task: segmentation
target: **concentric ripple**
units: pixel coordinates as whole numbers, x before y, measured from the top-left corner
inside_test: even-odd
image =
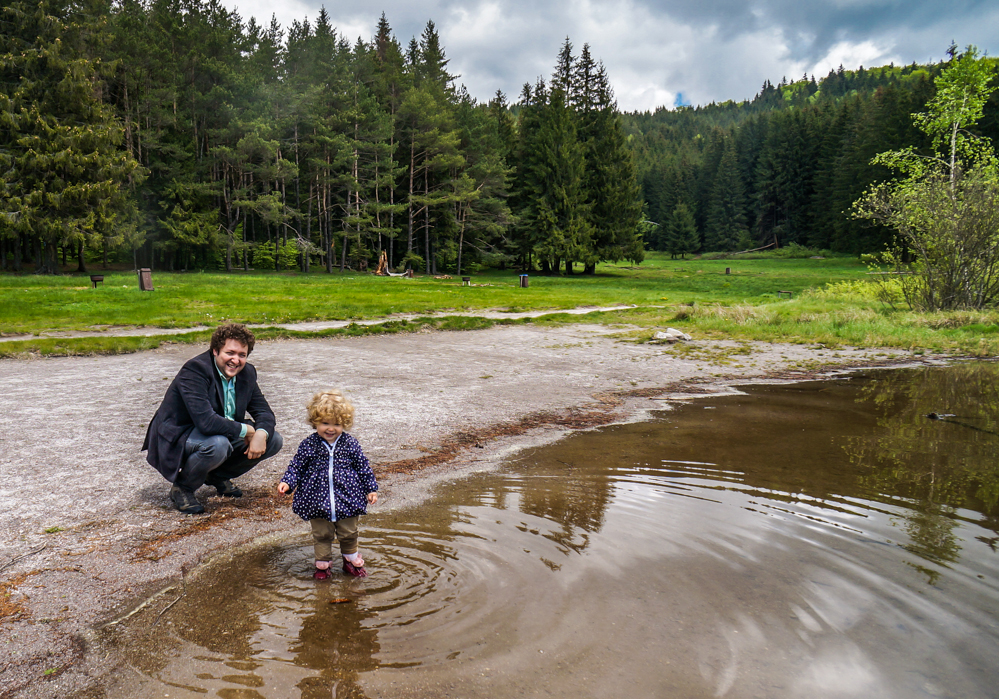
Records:
[[[869,375],[858,380],[747,389],[746,394],[681,407],[650,423],[609,427],[523,454],[496,473],[476,474],[446,487],[420,507],[363,517],[360,540],[370,577],[313,581],[311,540],[304,535],[200,574],[185,596],[136,644],[133,695],[268,697],[580,696],[891,697],[945,696],[966,699],[993,696],[999,650],[999,511],[989,493],[999,493],[999,473],[987,480],[998,452],[993,403],[971,390],[998,384],[994,365],[982,376],[928,371]],[[950,413],[972,415],[977,429],[970,432],[922,419],[945,400]]]

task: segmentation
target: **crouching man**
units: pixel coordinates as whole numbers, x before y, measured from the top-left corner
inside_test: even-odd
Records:
[[[195,491],[203,485],[213,486],[222,497],[242,497],[242,491],[231,481],[279,452],[284,441],[275,428],[275,417],[257,383],[257,371],[246,361],[254,346],[254,335],[242,324],[224,324],[215,329],[210,342],[210,349],[186,362],[170,385],[162,402],[149,424],[142,450],[147,451],[147,461],[173,484],[169,495],[177,509],[184,514],[200,514],[205,510],[195,497]]]

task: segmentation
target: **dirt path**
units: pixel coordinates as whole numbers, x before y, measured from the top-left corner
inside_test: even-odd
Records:
[[[99,630],[215,552],[250,542],[266,534],[301,533],[303,525],[272,492],[298,442],[308,434],[303,405],[314,390],[333,385],[347,390],[357,406],[356,434],[384,485],[380,509],[413,503],[427,484],[469,468],[486,468],[519,446],[555,438],[566,430],[632,417],[689,387],[695,392],[724,391],[734,381],[803,377],[823,366],[873,365],[907,360],[905,353],[820,349],[789,345],[692,342],[682,353],[663,346],[616,341],[605,326],[575,325],[552,328],[516,326],[461,333],[432,333],[305,341],[280,341],[260,343],[251,357],[286,440],[285,451],[239,480],[248,497],[230,503],[199,493],[208,510],[206,516],[186,517],[169,508],[167,483],[146,462],[139,450],[147,422],[181,363],[203,349],[183,345],[123,356],[0,361],[0,637],[5,657],[0,666],[0,698],[64,697],[97,685],[115,662],[105,658]],[[732,364],[718,363],[739,347],[749,347],[750,354],[732,354]]]
[[[603,307],[591,306],[565,309],[540,310],[520,312],[511,312],[494,309],[467,311],[440,312],[420,314],[415,313],[395,314],[375,319],[363,320],[314,321],[295,323],[247,324],[251,328],[275,327],[290,330],[318,332],[324,330],[343,328],[353,325],[368,326],[378,325],[391,321],[410,321],[418,318],[475,317],[493,319],[514,319],[536,318],[557,314],[584,315],[590,313],[622,310],[636,308],[636,305],[616,305]],[[45,331],[38,333],[37,337],[55,339],[105,337],[138,337],[167,336],[211,329],[207,326],[200,326],[177,328],[107,326],[99,329],[84,331]],[[35,335],[27,334],[0,334],[0,342],[32,339]]]

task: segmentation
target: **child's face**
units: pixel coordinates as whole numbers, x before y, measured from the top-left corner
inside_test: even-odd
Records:
[[[327,420],[322,420],[314,424],[318,434],[325,440],[331,444],[342,433],[343,428],[339,425]]]

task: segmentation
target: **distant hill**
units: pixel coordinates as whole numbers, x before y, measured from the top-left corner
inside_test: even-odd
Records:
[[[795,82],[766,83],[752,100],[623,114],[623,124],[633,149],[649,220],[656,223],[646,235],[647,247],[668,251],[669,234],[680,204],[693,212],[702,251],[747,249],[773,243],[781,246],[792,242],[813,247],[856,253],[881,250],[891,232],[848,217],[849,207],[871,183],[889,178],[892,173],[869,162],[879,152],[911,145],[926,147],[921,133],[912,126],[911,114],[922,110],[935,91],[933,80],[946,63],[934,64],[834,70],[820,80],[807,76]],[[999,93],[994,93],[977,131],[982,135],[999,140]]]

